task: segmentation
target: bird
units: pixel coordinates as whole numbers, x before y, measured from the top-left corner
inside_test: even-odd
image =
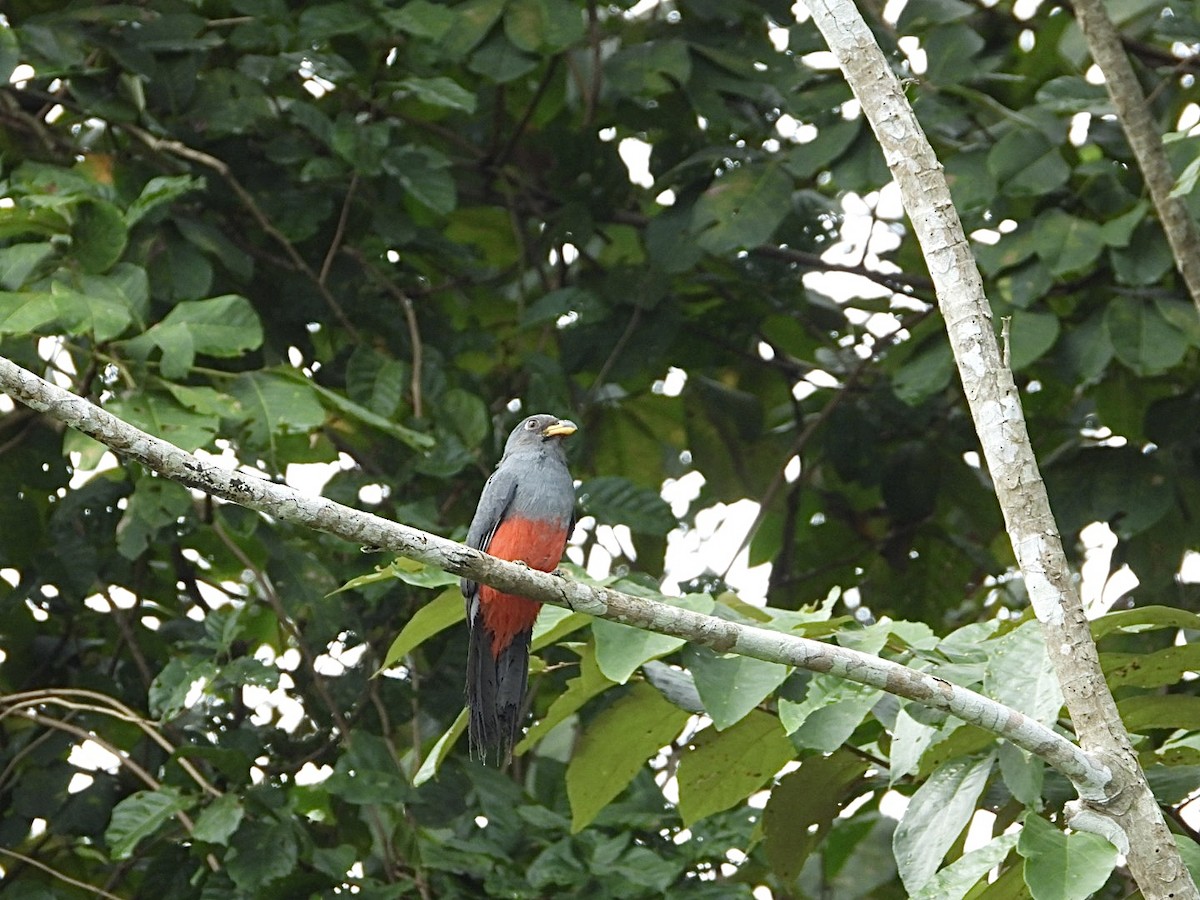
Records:
[[[572,421],[540,413],[523,419],[509,434],[502,457],[484,486],[465,540],[468,546],[505,560],[522,562],[531,568],[548,572],[557,569],[575,522],[575,492],[562,441],[578,429]],[[461,583],[469,629],[466,692],[469,715],[469,751],[486,765],[490,756],[501,764],[511,760],[511,750],[520,735],[528,677],[529,642],[541,604],[464,578]]]

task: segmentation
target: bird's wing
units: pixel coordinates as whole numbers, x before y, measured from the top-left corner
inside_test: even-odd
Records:
[[[482,492],[466,538],[466,544],[474,549],[486,551],[498,527],[504,519],[516,493],[517,481],[513,473],[500,468],[489,477]],[[461,582],[462,591],[467,603],[468,622],[470,622],[472,602],[477,592],[478,584],[465,578]]]

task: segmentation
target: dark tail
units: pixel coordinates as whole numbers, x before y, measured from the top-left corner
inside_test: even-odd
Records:
[[[496,658],[492,654],[492,634],[480,618],[470,623],[466,691],[470,714],[469,739],[471,755],[478,757],[486,764],[491,757],[500,765],[511,759],[511,749],[520,736],[524,713],[524,700],[528,677],[529,644],[533,629],[517,633]]]

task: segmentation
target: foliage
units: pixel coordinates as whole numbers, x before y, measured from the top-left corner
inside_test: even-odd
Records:
[[[228,455],[255,477],[297,477],[302,463],[334,465],[327,496],[459,539],[506,431],[527,410],[570,413],[582,426],[570,449],[585,517],[573,558],[585,561],[616,524],[630,531],[610,578],[626,591],[657,591],[675,529],[700,530],[743,497],[761,503],[748,561],[771,564],[766,609],[737,596],[720,570],[687,584],[678,604],[877,652],[986,692],[1051,723],[1062,707],[1023,599],[915,243],[894,207],[882,158],[814,29],[778,1],[599,6],[571,0],[312,0],[167,0],[136,4],[10,0],[1,40],[0,165],[0,352],[88,394],[121,417],[187,449]],[[68,878],[124,896],[317,897],[352,886],[363,896],[745,896],[761,885],[781,896],[1009,896],[1058,896],[1055,879],[1079,866],[1099,887],[1116,860],[1103,844],[1047,826],[1071,794],[1064,780],[979,729],[829,678],[682,646],[680,641],[548,610],[535,640],[532,728],[510,772],[470,762],[460,735],[464,644],[452,579],[376,562],[354,549],[169,484],[18,408],[0,417],[0,692],[0,866],[12,896],[91,896]],[[1106,522],[1120,538],[1113,562],[1137,573],[1136,606],[1096,622],[1106,666],[1162,802],[1179,807],[1200,784],[1200,710],[1184,688],[1199,598],[1177,575],[1200,512],[1200,329],[1103,93],[1088,80],[1080,35],[1064,8],[911,0],[877,32],[911,86],[912,101],[944,164],[1002,324],[1062,532],[1071,545],[1089,522]],[[1194,95],[1194,64],[1170,52],[1199,27],[1191,6],[1162,2],[1130,8],[1122,25],[1164,131],[1173,131]],[[995,840],[964,853],[962,829],[978,808],[996,812]],[[704,484],[685,510],[662,499],[662,483],[696,473]],[[624,160],[639,140],[650,146],[650,186],[633,182]],[[1181,171],[1196,149],[1186,137],[1171,144]],[[853,601],[892,619],[856,624]],[[899,826],[889,791],[911,799]],[[1119,870],[1102,891],[1124,892]],[[1023,817],[1021,839],[1000,832]]]

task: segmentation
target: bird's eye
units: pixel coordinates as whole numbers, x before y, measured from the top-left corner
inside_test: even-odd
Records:
[[[538,426],[537,420],[532,419],[528,419],[525,426],[527,430],[536,430]]]

